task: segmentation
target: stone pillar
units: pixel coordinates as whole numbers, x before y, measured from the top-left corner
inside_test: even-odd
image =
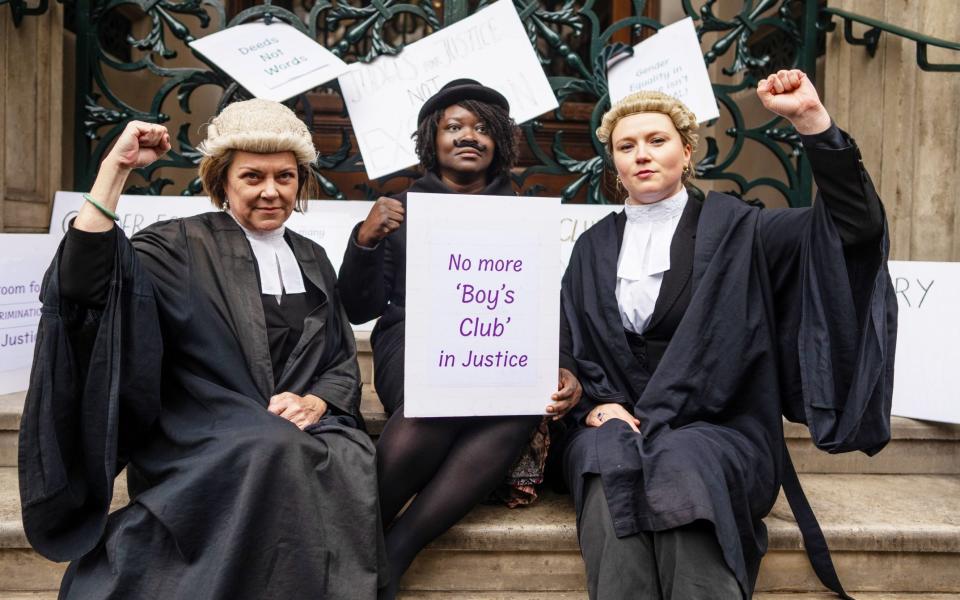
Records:
[[[63,5],[53,1],[45,15],[25,17],[19,27],[14,27],[9,6],[0,6],[0,134],[0,232],[46,231],[49,224],[50,207],[54,193],[61,185],[61,150],[64,133],[62,84],[63,78]]]
[[[837,123],[857,139],[865,162],[884,202],[891,228],[892,258],[903,260],[960,261],[960,196],[957,192],[960,170],[960,73],[922,72],[916,62],[916,50],[913,42],[883,33],[875,56],[871,58],[863,46],[852,46],[844,41],[842,21],[835,19],[837,29],[828,35],[825,88],[827,106]],[[830,5],[941,39],[957,41],[960,30],[960,3],[952,0],[833,0]],[[931,49],[927,58],[933,62],[959,62],[960,53]],[[854,25],[854,35],[862,36],[867,27]]]

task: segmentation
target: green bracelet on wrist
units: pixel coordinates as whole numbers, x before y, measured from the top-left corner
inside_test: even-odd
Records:
[[[102,213],[114,221],[119,221],[119,217],[116,213],[110,210],[103,205],[92,197],[89,193],[84,193],[83,196],[84,199],[95,207]]]

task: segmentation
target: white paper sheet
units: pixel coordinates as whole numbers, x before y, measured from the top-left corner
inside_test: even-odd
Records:
[[[444,85],[454,79],[471,78],[502,93],[509,101],[511,115],[519,124],[559,106],[511,0],[500,0],[474,14],[407,46],[396,56],[381,56],[370,64],[355,63],[338,79],[363,158],[367,177],[374,179],[417,164],[415,145],[411,137],[417,127],[417,115],[424,102]]]
[[[542,414],[557,386],[560,271],[557,233],[560,199],[412,193],[408,195],[404,414],[409,417]]]
[[[719,111],[692,19],[686,18],[661,29],[653,36],[634,46],[633,56],[619,61],[609,68],[607,75],[610,100],[612,104],[633,92],[644,90],[659,91],[678,98],[696,115],[699,123],[719,117]]]
[[[275,20],[269,25],[259,22],[237,25],[193,41],[189,45],[206,57],[258,98],[282,101],[337,78],[348,67],[345,63],[325,48],[290,25]]]

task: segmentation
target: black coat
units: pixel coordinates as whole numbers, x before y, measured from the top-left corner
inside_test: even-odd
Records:
[[[807,424],[817,446],[833,453],[859,449],[873,455],[888,442],[897,307],[885,262],[889,248],[886,233],[865,247],[845,249],[824,201],[818,199],[813,208],[760,210],[728,195],[710,193],[704,202],[692,237],[686,225],[695,206],[688,203],[671,250],[671,269],[689,270],[689,278],[676,273],[666,276],[649,333],[656,333],[678,302],[689,302],[667,341],[646,369],[625,335],[615,294],[618,247],[617,217],[611,214],[582,235],[575,246],[562,286],[562,315],[567,338],[561,345],[573,358],[585,395],[570,417],[573,428],[565,455],[565,471],[578,511],[582,508],[584,475],[600,475],[618,536],[677,527],[702,519],[713,524],[726,561],[749,598],[768,541],[762,521],[775,503],[785,465],[782,417]],[[880,201],[859,160],[859,153],[853,145],[841,151],[807,149],[822,198],[841,198],[862,207]],[[639,436],[620,420],[610,420],[597,429],[584,426],[584,417],[597,403],[622,403],[642,421]]]
[[[153,225],[130,239],[118,233],[112,280],[103,309],[87,309],[62,298],[58,288],[62,246],[44,280],[41,325],[20,435],[20,480],[23,521],[29,541],[42,554],[54,560],[74,560],[65,578],[61,597],[263,598],[356,598],[376,595],[381,542],[373,446],[364,432],[344,424],[359,421],[360,380],[353,337],[338,298],[334,271],[321,247],[290,231],[290,244],[305,276],[319,290],[322,301],[305,320],[303,333],[275,382],[254,258],[242,230],[228,214],[209,213]],[[329,416],[305,431],[266,410],[271,395],[283,391],[317,395],[354,420]],[[126,465],[132,503],[107,517],[115,476]]]

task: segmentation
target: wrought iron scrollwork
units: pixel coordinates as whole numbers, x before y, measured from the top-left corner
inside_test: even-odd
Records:
[[[168,100],[194,121],[179,124],[176,147],[161,161],[139,172],[145,183],[128,191],[149,194],[164,193],[173,183],[173,169],[194,169],[200,158],[193,139],[210,114],[193,114],[197,96],[219,90],[218,108],[249,95],[245,90],[186,44],[200,34],[259,19],[273,19],[287,23],[317,40],[347,62],[366,61],[402,52],[403,46],[442,27],[434,1],[305,0],[295,11],[267,3],[244,10],[228,22],[222,0],[77,0],[78,103],[82,116],[77,125],[76,187],[87,188],[105,151],[130,119],[167,123],[171,118]],[[811,72],[815,65],[818,40],[835,16],[910,38],[906,32],[801,0],[744,0],[741,10],[731,18],[717,17],[716,0],[681,0],[685,14],[694,19],[707,66],[714,66],[714,89],[722,114],[717,123],[707,123],[704,150],[695,167],[698,181],[732,185],[735,193],[748,197],[765,187],[772,190],[792,206],[809,204],[812,184],[797,134],[782,119],[764,117],[761,122],[748,122],[742,103],[760,78],[779,68],[799,67]],[[606,78],[607,64],[632,50],[622,39],[639,40],[641,32],[659,30],[663,24],[645,16],[646,0],[631,0],[631,16],[610,23],[609,7],[592,0],[513,0],[560,104],[558,111],[521,125],[528,161],[513,176],[525,195],[545,189],[536,176],[560,177],[564,201],[580,199],[596,203],[617,201],[604,191],[604,150],[592,134],[609,102]],[[345,125],[314,166],[324,195],[336,199],[356,194],[337,187],[335,174],[362,173],[362,158]],[[127,61],[102,48],[97,34],[101,15],[117,10],[144,15],[125,42],[132,50]],[[749,177],[738,162],[750,147],[767,153],[782,170],[774,176]],[[450,24],[491,1],[446,0],[443,7],[443,23]],[[336,81],[316,91],[329,101],[325,113],[347,122]],[[311,97],[302,95],[287,102],[315,122]],[[138,77],[138,101],[122,97],[124,77]],[[375,196],[389,178],[356,186],[364,195]],[[928,46],[953,47],[941,41],[914,36],[920,57]],[[179,191],[186,194],[200,193],[199,182],[192,177]],[[957,65],[920,65],[928,69],[955,70]],[[876,44],[877,32],[853,43]],[[141,86],[157,84],[146,102]],[[409,171],[391,177],[411,176]]]

